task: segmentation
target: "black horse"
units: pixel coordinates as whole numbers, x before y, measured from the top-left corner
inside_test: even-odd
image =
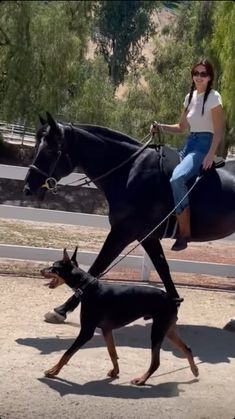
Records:
[[[143,149],[140,143],[126,135],[103,127],[92,125],[73,125],[57,123],[48,112],[46,121],[40,117],[42,126],[38,129],[35,158],[28,171],[25,181],[25,194],[35,194],[40,200],[44,197],[46,190],[55,186],[57,181],[71,173],[78,165],[104,194],[109,205],[109,217],[111,229],[98,256],[88,271],[94,276],[100,275],[122,251],[127,245],[136,240],[140,242],[152,261],[169,295],[173,298],[180,298],[173,283],[167,262],[160,241],[164,237],[175,237],[175,218],[173,214],[155,231],[149,234],[174,208],[173,199],[169,179],[173,169],[178,162],[178,153],[167,147],[147,147]],[[209,241],[223,238],[235,232],[235,160],[227,163],[222,168],[209,170],[200,179],[192,190],[190,196],[192,241]],[[67,311],[74,309],[78,303],[74,295],[61,308],[60,313],[65,316]]]

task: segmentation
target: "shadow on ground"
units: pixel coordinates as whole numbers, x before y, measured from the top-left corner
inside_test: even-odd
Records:
[[[61,397],[71,394],[78,395],[91,395],[101,397],[106,397],[127,399],[156,398],[162,397],[166,398],[177,397],[185,390],[179,389],[179,385],[190,385],[198,382],[198,379],[193,379],[189,381],[181,382],[168,382],[155,385],[148,385],[140,387],[137,387],[133,385],[128,385],[118,384],[112,385],[112,379],[108,378],[103,380],[91,381],[82,385],[60,378],[55,379],[39,378],[38,380],[60,394]]]
[[[201,362],[205,362],[211,364],[230,362],[229,358],[235,358],[235,334],[219,328],[201,325],[178,325],[178,332],[184,342],[190,346],[194,356],[198,357]],[[151,329],[151,322],[144,325],[138,325],[134,324],[118,330],[114,332],[116,344],[117,347],[129,347],[150,349],[151,345],[150,339]],[[57,337],[36,337],[20,338],[15,341],[19,344],[32,347],[38,349],[41,354],[49,354],[55,352],[67,350],[73,343],[77,335],[74,332],[74,337],[63,338]],[[99,329],[96,329],[96,332],[92,339],[81,349],[88,348],[96,348],[105,346],[103,338]],[[163,344],[163,350],[170,351],[176,356],[180,357],[179,353],[167,343],[167,338]],[[66,322],[64,326],[66,327]]]

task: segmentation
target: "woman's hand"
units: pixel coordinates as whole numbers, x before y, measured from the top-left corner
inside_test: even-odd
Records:
[[[162,131],[161,123],[160,125],[159,123],[155,121],[151,124],[150,129],[150,134],[155,134],[158,130]]]
[[[202,165],[204,170],[208,170],[212,166],[214,159],[214,153],[208,152],[206,156],[204,158]]]

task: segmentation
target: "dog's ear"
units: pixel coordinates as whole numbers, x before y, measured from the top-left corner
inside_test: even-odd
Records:
[[[78,266],[77,259],[76,261],[78,247],[77,245],[75,248],[75,250],[71,258],[71,261],[74,262],[75,265]]]
[[[63,262],[65,263],[69,261],[70,261],[69,255],[68,254],[66,248],[64,248],[63,257]]]

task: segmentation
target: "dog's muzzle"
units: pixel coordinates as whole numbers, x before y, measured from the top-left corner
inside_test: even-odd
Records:
[[[43,277],[47,279],[51,279],[51,281],[47,284],[49,288],[56,288],[61,285],[64,284],[64,280],[57,274],[53,272],[52,272],[50,268],[45,268],[40,271]]]

